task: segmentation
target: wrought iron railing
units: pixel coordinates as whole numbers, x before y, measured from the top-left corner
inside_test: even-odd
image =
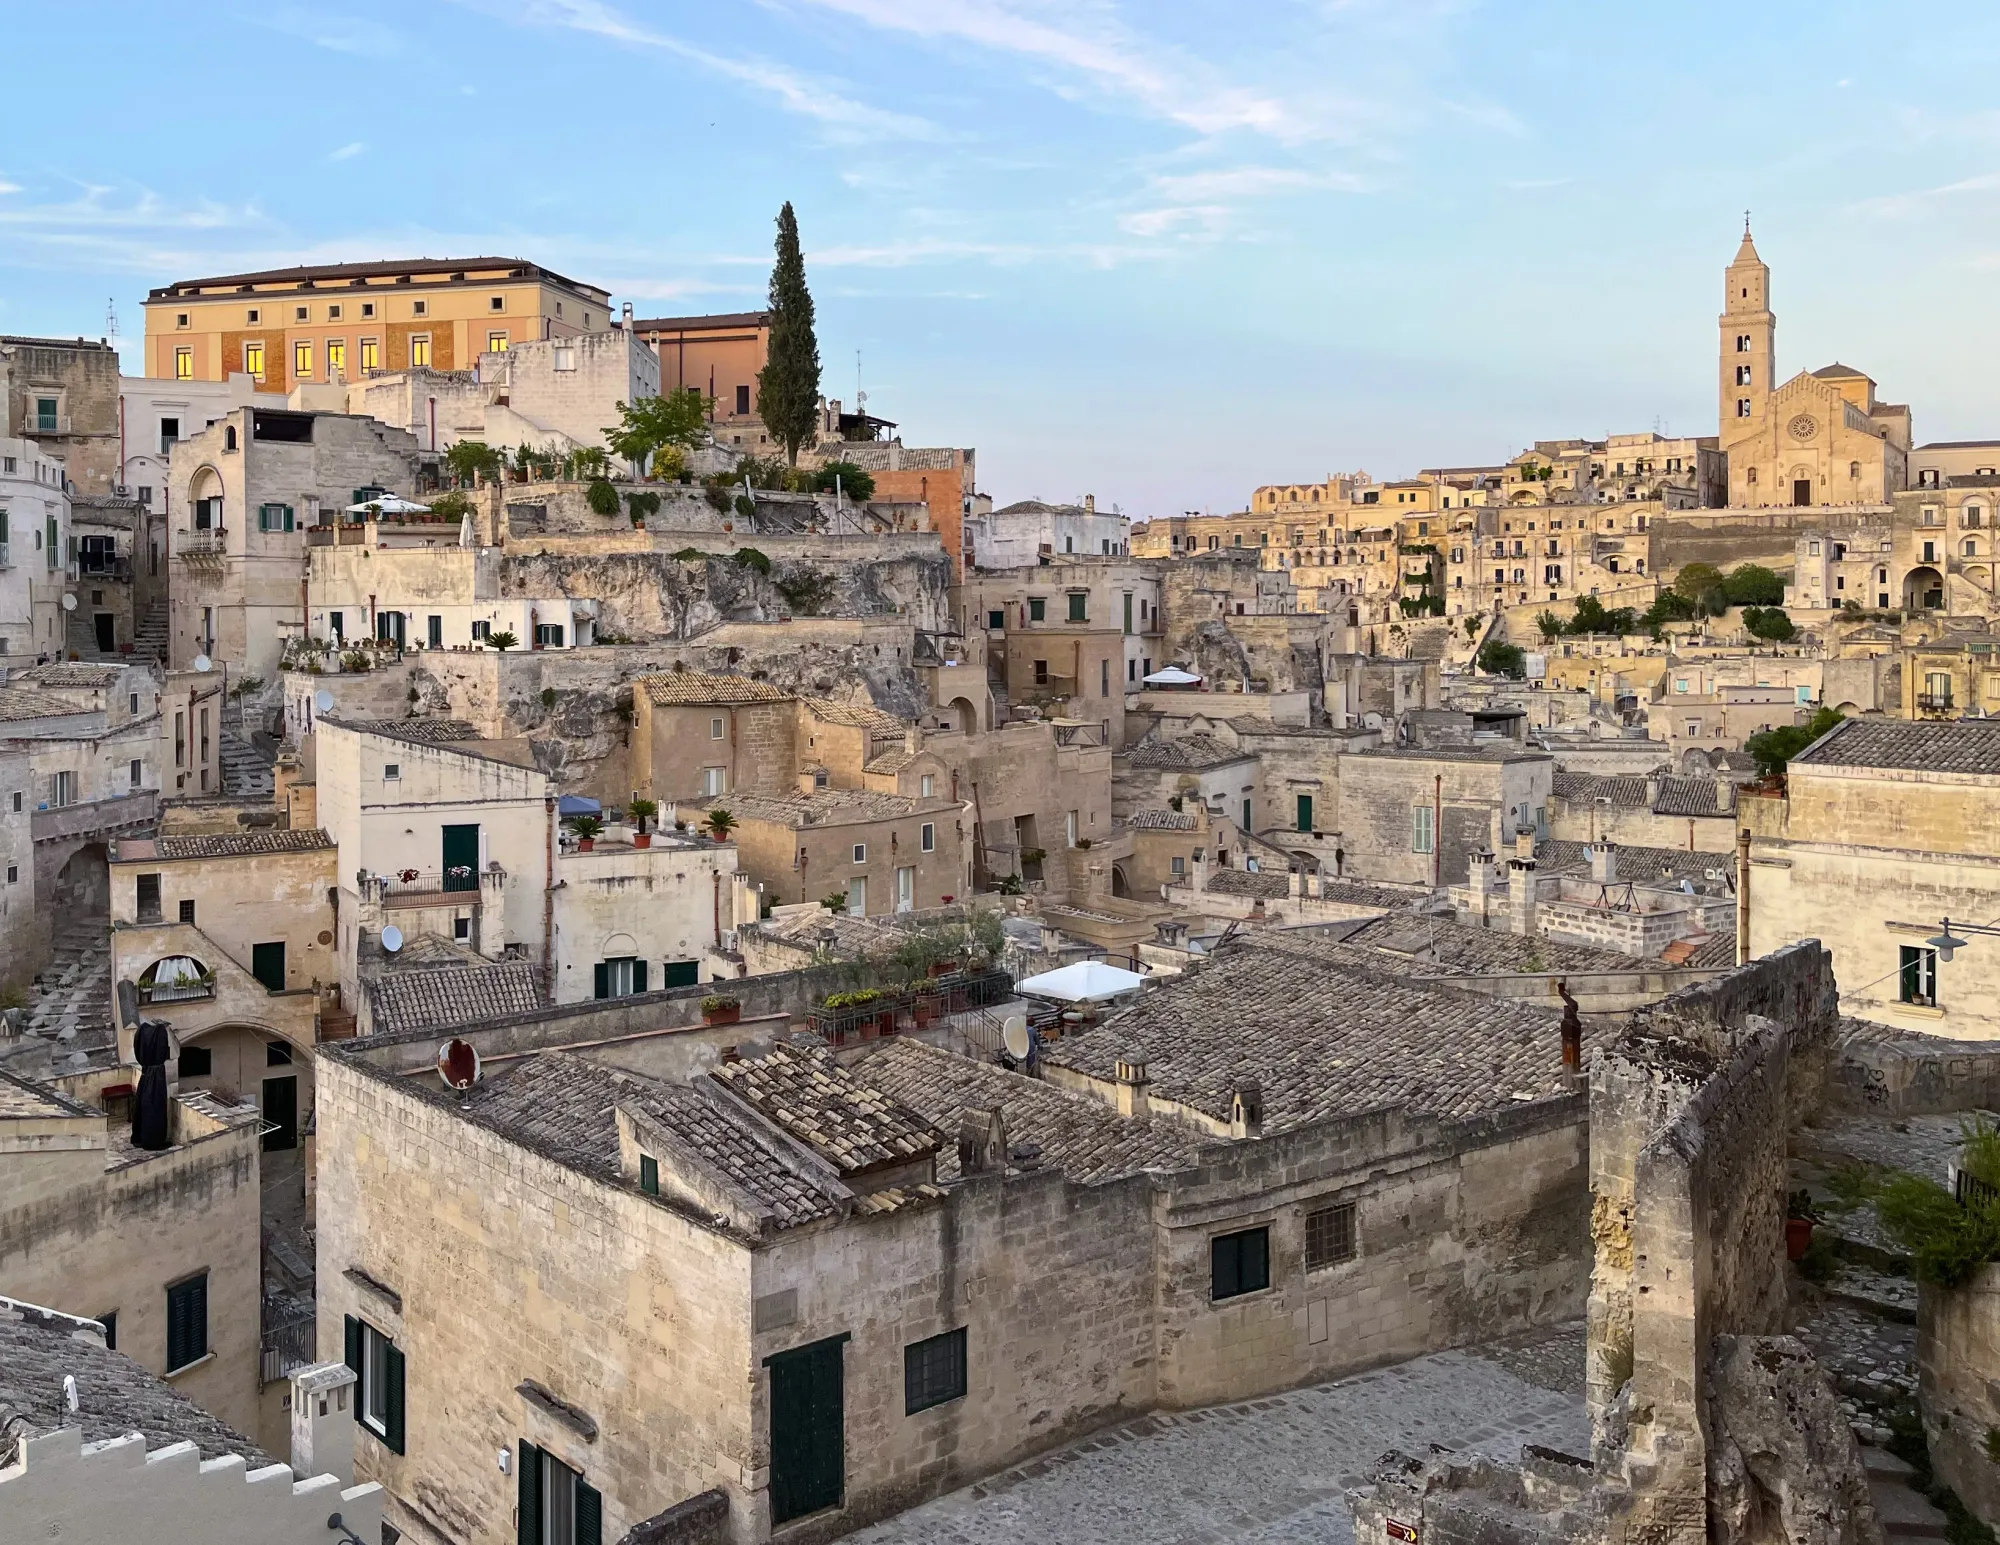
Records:
[[[216,996],[213,980],[184,979],[165,982],[139,983],[138,992],[141,1003],[150,1005],[211,1000]]]
[[[316,1311],[312,1308],[276,1308],[266,1305],[263,1318],[261,1365],[262,1382],[269,1383],[285,1378],[295,1369],[309,1365],[316,1361]]]

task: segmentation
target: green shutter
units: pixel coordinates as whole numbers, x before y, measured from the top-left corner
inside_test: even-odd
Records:
[[[633,993],[645,993],[648,989],[648,962],[644,959],[635,959],[633,966]]]
[[[594,967],[594,997],[599,1000],[607,999],[609,995],[608,962],[599,962]]]
[[[523,1439],[519,1445],[517,1499],[517,1545],[541,1545],[541,1451],[534,1445]]]
[[[363,1335],[361,1322],[355,1316],[345,1316],[344,1321],[344,1362],[355,1374],[353,1409],[355,1420],[360,1422],[365,1404],[364,1387],[365,1382]]]
[[[601,1495],[596,1489],[588,1485],[579,1477],[574,1484],[574,1545],[601,1545],[602,1523]]]
[[[640,1188],[644,1194],[659,1195],[658,1161],[650,1155],[640,1155]]]
[[[295,531],[295,514],[294,507],[286,504],[283,508],[283,530],[288,533]]]
[[[384,1441],[391,1450],[399,1454],[405,1453],[404,1428],[404,1355],[391,1343],[385,1349],[386,1398],[384,1404]]]

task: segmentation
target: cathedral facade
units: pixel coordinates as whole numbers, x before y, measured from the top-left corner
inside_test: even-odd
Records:
[[[1725,308],[1720,318],[1719,439],[1728,461],[1729,503],[1732,507],[1881,505],[1908,485],[1912,433],[1909,406],[1878,401],[1873,380],[1862,372],[1838,363],[1801,373],[1778,385],[1775,352],[1775,317],[1770,304],[1770,269],[1758,255],[1747,226],[1739,250],[1726,272]]]

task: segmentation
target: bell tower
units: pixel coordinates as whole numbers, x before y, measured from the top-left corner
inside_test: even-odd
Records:
[[[1775,386],[1775,318],[1770,308],[1770,270],[1756,252],[1746,212],[1745,231],[1738,251],[1725,273],[1725,307],[1720,319],[1719,398],[1719,438],[1724,447],[1763,426],[1769,397]]]

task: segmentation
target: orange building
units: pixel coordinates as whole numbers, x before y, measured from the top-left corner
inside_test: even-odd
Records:
[[[769,355],[770,317],[768,311],[635,320],[631,325],[635,333],[654,348],[661,361],[662,392],[692,386],[714,400],[713,418],[719,425],[755,418],[756,383]],[[739,446],[742,442],[719,436],[722,443]]]
[[[470,369],[481,352],[503,351],[514,343],[603,330],[612,325],[610,293],[518,259],[488,257],[308,266],[180,281],[151,290],[146,302],[145,375],[158,378],[221,382],[236,372],[251,375],[263,391],[284,393],[296,386],[358,380],[375,373],[415,368]]]

